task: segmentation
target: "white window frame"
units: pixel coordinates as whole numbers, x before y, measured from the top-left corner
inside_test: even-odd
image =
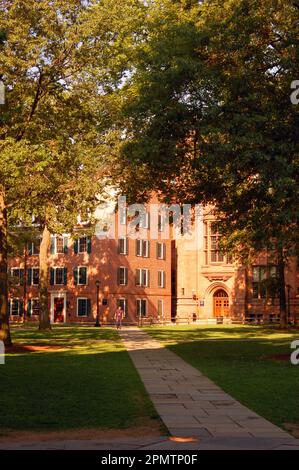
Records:
[[[148,240],[143,240],[142,243],[142,256],[147,258],[149,257],[150,245],[150,241]],[[143,247],[146,246],[145,254],[144,255]]]
[[[18,298],[20,297],[15,298],[16,297],[8,299],[10,300],[10,316],[17,317],[21,316],[20,315],[20,301],[24,300],[22,299]],[[18,313],[13,315],[12,312],[12,307],[13,301],[17,301],[18,303]],[[24,306],[23,305],[23,310],[24,310]],[[23,312],[24,315],[24,311]]]
[[[126,237],[119,237],[118,240],[119,245],[118,246],[118,250],[120,255],[127,255],[128,253],[128,238]],[[124,241],[124,250],[123,253],[120,249],[120,241]]]
[[[36,242],[30,242],[28,246],[28,251],[31,251],[31,254],[32,252],[31,256],[38,256],[40,255],[40,251],[36,252],[38,253],[34,252],[35,251],[34,248],[35,246],[36,248],[37,244]],[[40,246],[40,241],[39,243],[39,248]],[[31,250],[29,248],[31,245]]]
[[[55,266],[51,268],[55,269],[54,270],[54,286],[63,286],[64,284],[64,270],[65,266],[61,267],[59,266],[57,267]],[[57,271],[59,268],[62,272],[62,282],[58,284],[57,281]]]
[[[136,256],[138,257],[142,257],[143,250],[142,241],[141,239],[136,239]]]
[[[88,317],[88,310],[87,306],[88,298],[86,297],[77,297],[77,301],[76,316],[79,318],[84,318]],[[86,314],[84,315],[79,315],[79,300],[85,300],[86,302]]]
[[[138,286],[141,287],[148,287],[149,283],[149,269],[143,268],[138,268],[139,272],[139,282]],[[144,275],[145,273],[145,284],[143,281]]]
[[[165,223],[165,216],[164,212],[162,215],[162,213],[158,213],[158,232],[162,232],[164,231]]]
[[[78,254],[80,254],[87,253],[88,251],[88,237],[86,236],[82,236],[84,237],[79,237],[78,240]],[[86,246],[85,250],[81,251],[80,248],[80,241],[82,240],[85,239],[86,241]]]
[[[150,247],[150,241],[148,240],[140,239],[136,239],[136,246],[137,244],[136,252],[136,256],[139,257],[143,257],[147,258],[149,257]],[[144,252],[144,246],[146,247]]]
[[[165,260],[166,258],[166,244],[163,242],[157,242],[157,246],[160,247],[161,247],[161,256],[159,256],[159,248],[157,248],[157,259],[161,260]]]
[[[39,303],[39,298],[32,298],[28,300],[31,300],[30,312],[30,316],[40,316],[35,314],[33,312],[33,301],[38,301]]]
[[[128,282],[128,271],[127,267],[123,266],[120,266],[119,269],[119,285],[122,286],[126,286]],[[120,283],[121,279],[120,273],[122,269],[124,272],[124,283]]]
[[[80,265],[75,268],[77,271],[77,285],[82,286],[87,286],[88,284],[88,266]],[[86,283],[80,283],[80,269],[84,269],[82,268],[86,269]]]
[[[137,307],[137,311],[136,313],[138,317],[147,317],[148,313],[148,302],[146,298],[138,298],[136,299]],[[145,314],[143,315],[140,308],[142,304],[142,302],[145,302]]]
[[[141,271],[141,281],[143,281],[143,276],[145,272],[145,283],[142,282],[142,286],[145,287],[149,287],[149,269],[145,268],[142,268]]]
[[[150,213],[147,211],[145,214],[145,219],[141,218],[140,224],[140,228],[147,229],[151,228],[150,227]]]
[[[56,255],[59,254],[64,254],[64,240],[65,236],[63,235],[55,235],[54,238],[55,242],[54,240],[54,252]],[[57,249],[57,242],[58,238],[61,239],[62,239],[62,252],[58,252]]]
[[[165,288],[165,271],[163,270],[158,270],[158,288]],[[159,282],[160,281],[162,282]]]
[[[137,268],[137,269],[139,273],[139,277],[137,287],[149,287],[149,269],[145,268]],[[143,283],[143,276],[145,272],[146,283]]]

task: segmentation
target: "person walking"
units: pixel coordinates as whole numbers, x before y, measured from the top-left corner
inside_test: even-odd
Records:
[[[115,314],[114,319],[115,317],[116,327],[117,329],[121,329],[123,317],[124,317],[124,313],[123,309],[119,306],[116,311]]]

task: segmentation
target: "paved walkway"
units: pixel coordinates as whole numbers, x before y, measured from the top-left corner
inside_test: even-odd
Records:
[[[299,450],[299,441],[257,414],[241,404],[216,385],[199,371],[138,328],[130,327],[121,330],[120,334],[130,355],[153,402],[164,423],[172,436],[181,437],[192,437],[197,439],[197,443],[189,444],[190,448],[205,449],[294,449]]]

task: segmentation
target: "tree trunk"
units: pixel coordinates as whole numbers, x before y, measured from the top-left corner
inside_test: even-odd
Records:
[[[282,328],[286,328],[287,324],[287,303],[286,299],[285,278],[285,263],[283,255],[283,250],[279,248],[278,259],[278,271],[279,289],[279,293],[280,315],[280,327]]]
[[[49,283],[48,274],[48,255],[50,247],[51,237],[50,233],[48,229],[47,225],[44,226],[40,248],[39,264],[40,280],[39,292],[40,308],[40,317],[39,330],[47,330],[51,329],[49,309],[48,302],[48,281]]]
[[[7,252],[7,214],[5,202],[5,193],[4,188],[0,186],[0,341],[1,339],[6,347],[12,345],[9,324],[8,297],[8,266],[7,259],[8,261]]]
[[[248,272],[248,268],[246,265],[244,272],[245,289],[244,296],[244,316],[243,320],[245,323],[245,319],[248,318],[249,310],[249,285],[248,278],[249,280]]]
[[[24,281],[23,288],[23,323],[27,322],[26,321],[27,311],[28,306],[27,299],[27,284],[28,280],[27,275],[27,259],[28,255],[27,248],[27,240],[24,245],[23,255],[24,259],[24,278],[23,283]]]

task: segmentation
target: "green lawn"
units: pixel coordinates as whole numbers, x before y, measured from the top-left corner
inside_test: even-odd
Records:
[[[178,326],[154,327],[146,329],[150,334],[195,367],[199,369],[227,392],[247,406],[276,424],[283,427],[283,423],[299,423],[299,366],[291,365],[290,361],[274,360],[270,356],[291,353],[290,344],[292,340],[299,339],[299,331],[283,332],[274,327],[248,326],[218,326]]]
[[[36,327],[25,330],[18,328],[13,329],[13,344],[27,344],[59,345],[65,349],[60,351],[7,354],[5,365],[0,366],[0,430],[8,430],[62,430],[82,428],[126,428],[137,425],[157,423],[157,415],[148,397],[136,371],[115,330],[108,328],[98,328],[78,326],[74,327],[55,327],[51,333],[37,332]]]

